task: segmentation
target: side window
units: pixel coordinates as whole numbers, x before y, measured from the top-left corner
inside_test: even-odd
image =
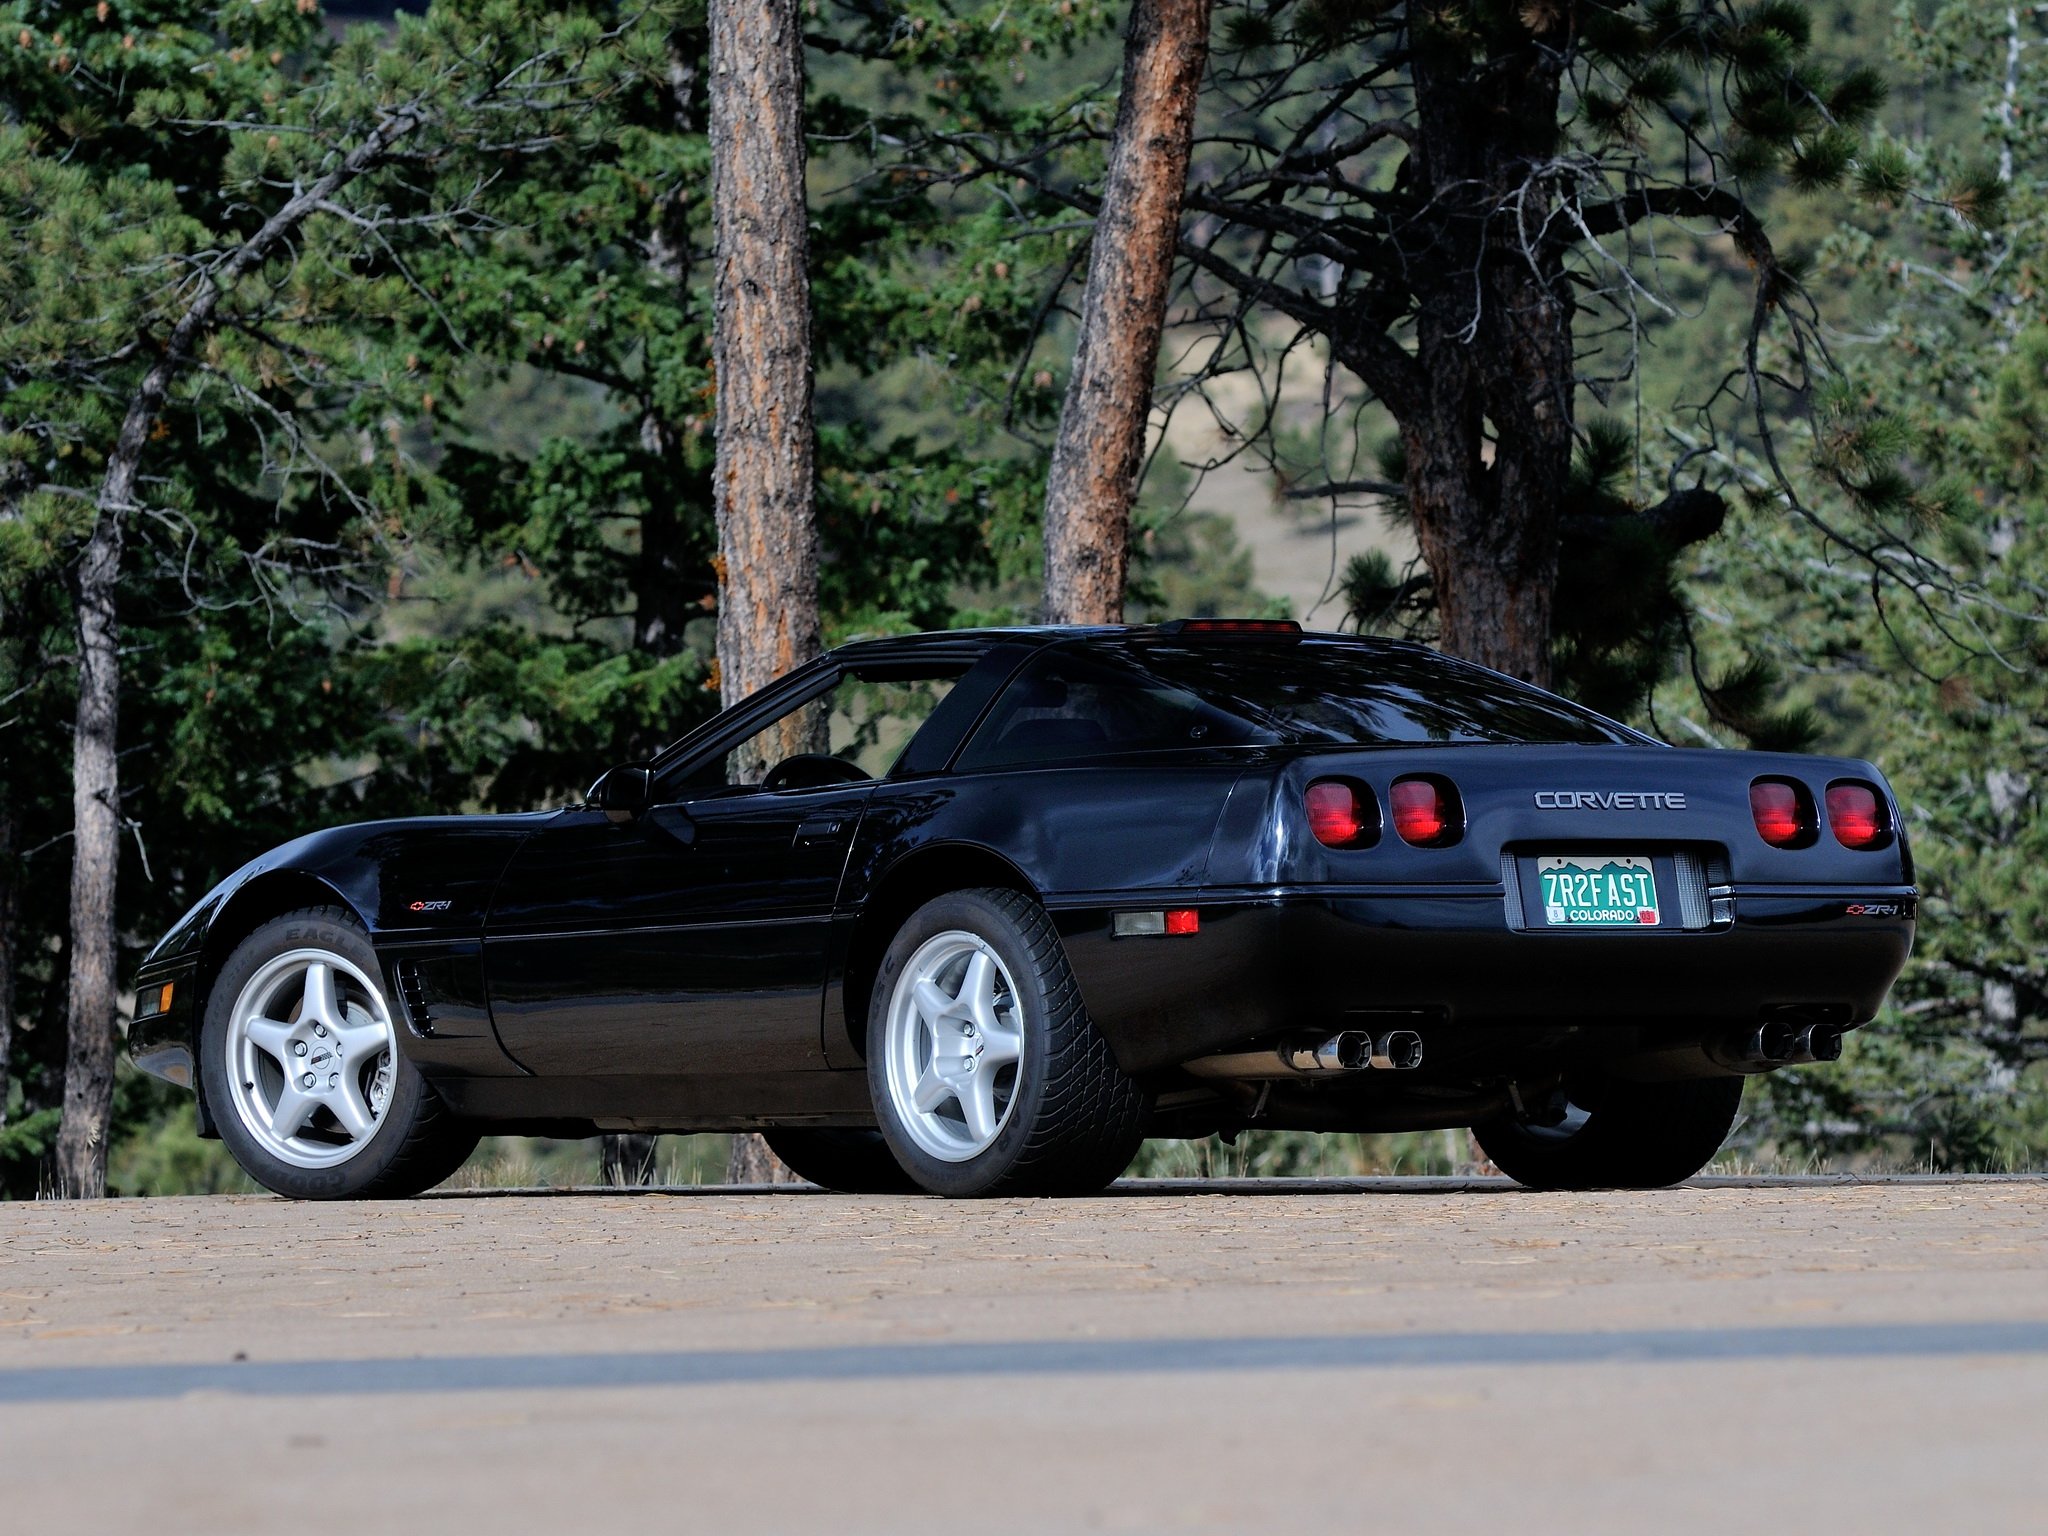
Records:
[[[832,692],[799,706],[731,748],[723,758],[723,783],[734,787],[759,785],[783,761],[801,755],[825,754],[828,750]]]
[[[661,792],[681,798],[760,788],[803,789],[884,777],[917,731],[951,689],[964,668],[950,665],[943,671],[928,668],[906,675],[903,667],[843,674],[829,690],[803,703],[707,759],[698,760],[681,777],[664,782]]]
[[[832,755],[856,764],[871,777],[884,777],[894,766],[911,739],[958,682],[959,671],[940,676],[889,679],[849,677],[828,697],[832,705],[827,727]]]
[[[1011,682],[962,754],[961,769],[1004,767],[1095,755],[1241,744],[1252,736],[1246,723],[1210,705],[1197,695],[1111,657],[1077,652],[1051,652]]]

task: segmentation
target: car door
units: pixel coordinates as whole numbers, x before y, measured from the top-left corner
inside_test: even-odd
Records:
[[[502,880],[487,925],[485,949],[493,1019],[503,1048],[528,1071],[547,1076],[693,1076],[825,1069],[821,1023],[835,902],[856,832],[870,795],[969,662],[951,655],[928,662],[819,663],[780,682],[662,760],[646,804],[625,812],[588,807],[562,812],[520,847]]]
[[[485,944],[493,1018],[504,1048],[527,1070],[546,1076],[676,1076],[820,1069],[819,1020],[832,907],[851,841],[872,783],[680,797],[621,824],[594,809],[567,810],[523,844],[501,883]]]
[[[688,1076],[822,1069],[819,1023],[832,910],[853,835],[874,784],[862,769],[814,750],[828,745],[831,698],[846,679],[826,664],[797,673],[738,711],[695,752],[654,777],[647,803],[624,815],[586,806],[562,812],[518,849],[502,880],[487,924],[485,953],[494,1022],[503,1047],[526,1069],[542,1076]],[[812,776],[782,783],[785,759],[812,764]]]

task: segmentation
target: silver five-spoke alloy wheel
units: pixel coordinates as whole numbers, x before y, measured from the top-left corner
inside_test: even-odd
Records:
[[[936,934],[917,949],[900,972],[889,1005],[884,1038],[886,1082],[899,1122],[918,1147],[936,1159],[955,1163],[968,1161],[991,1147],[1006,1124],[1015,1102],[1024,1041],[1017,991],[1005,966],[989,945],[973,933],[955,929]]]
[[[388,1107],[392,1088],[394,1036],[390,1013],[379,988],[354,962],[323,948],[297,948],[272,958],[253,975],[233,1003],[225,1036],[227,1076],[235,1114],[263,1149],[286,1164],[310,1170],[346,1163],[371,1139]]]

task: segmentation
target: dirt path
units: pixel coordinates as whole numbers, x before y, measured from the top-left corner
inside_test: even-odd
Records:
[[[617,1521],[682,1530],[1440,1529],[1481,1520],[1540,1530],[1718,1530],[1751,1517],[1808,1528],[2041,1530],[2048,1519],[2048,1181],[1696,1186],[1652,1195],[1537,1196],[1482,1184],[1364,1182],[1290,1190],[1129,1186],[1099,1201],[960,1204],[797,1193],[471,1197],[359,1206],[303,1206],[256,1198],[0,1207],[0,1480],[12,1529],[274,1531],[295,1523],[578,1530]]]

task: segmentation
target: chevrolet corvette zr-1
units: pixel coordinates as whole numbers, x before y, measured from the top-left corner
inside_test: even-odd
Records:
[[[531,814],[434,817],[328,828],[259,856],[204,897],[145,959],[130,1045],[140,1066],[197,1090],[201,1123],[264,1186],[303,1197],[404,1195],[446,1178],[484,1133],[759,1130],[798,1173],[841,1191],[965,1194],[1088,1192],[1118,1176],[1144,1137],[1197,1137],[1261,1127],[1353,1132],[1468,1127],[1499,1168],[1532,1187],[1658,1186],[1695,1174],[1730,1132],[1746,1075],[1838,1057],[1844,1033],[1872,1019],[1911,949],[1917,898],[1894,795],[1870,763],[1830,757],[1673,748],[1552,694],[1413,644],[1305,633],[1288,623],[1190,619],[1151,627],[969,631],[867,641],[833,650],[643,761],[610,768],[578,806]]]

